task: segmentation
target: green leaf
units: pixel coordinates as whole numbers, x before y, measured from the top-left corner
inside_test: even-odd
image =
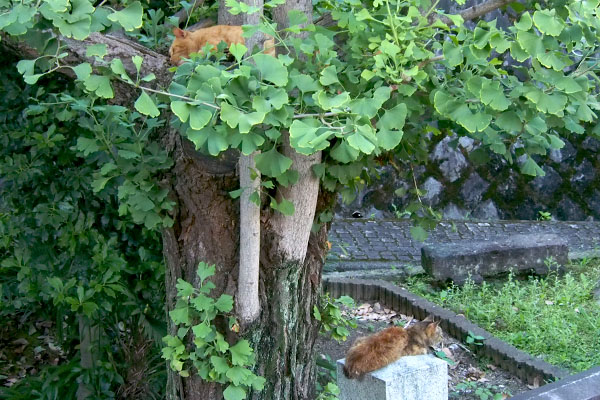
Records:
[[[223,392],[224,399],[227,400],[242,400],[246,398],[246,392],[240,387],[232,385],[229,385]]]
[[[529,32],[519,31],[517,34],[517,41],[521,48],[525,50],[531,57],[536,57],[540,54],[545,54],[545,47],[541,38],[535,34]]]
[[[199,130],[203,128],[212,118],[213,114],[209,111],[200,107],[196,106],[197,107],[189,107],[189,121],[191,129]]]
[[[234,56],[237,62],[240,62],[248,50],[246,46],[244,44],[238,43],[232,43],[229,48],[229,52]]]
[[[199,323],[201,324],[195,325],[192,327],[192,331],[195,337],[204,339],[205,338],[212,332],[212,327],[203,323]],[[203,310],[198,310],[201,311]]]
[[[232,357],[232,364],[241,366],[246,365],[250,357],[253,353],[253,351],[249,344],[249,343],[246,339],[241,340],[229,349]]]
[[[512,104],[505,96],[499,82],[489,80],[485,80],[482,85],[480,96],[483,103],[498,111],[503,111],[507,109]]]
[[[320,312],[317,306],[315,306],[317,305],[313,306],[313,315],[316,320],[321,321],[322,319],[321,313]]]
[[[511,43],[510,52],[512,57],[517,60],[517,61],[522,62],[528,59],[529,58],[529,54],[520,46],[518,42],[517,43],[516,41]]]
[[[410,231],[412,238],[418,241],[423,242],[427,239],[428,235],[428,234],[423,227],[419,226],[411,226]]]
[[[190,296],[194,293],[194,288],[191,284],[180,278],[177,281],[176,287],[178,291],[177,292],[178,297],[184,297],[186,298]]]
[[[107,54],[107,45],[103,43],[100,43],[96,44],[87,46],[86,51],[86,56],[88,57],[92,57],[96,56],[102,58]]]
[[[563,30],[565,26],[565,24],[560,18],[556,17],[556,12],[555,8],[550,10],[539,10],[534,13],[533,17],[533,21],[541,33],[552,36],[559,36]]]
[[[377,123],[377,128],[387,130],[397,130],[402,129],[405,123],[405,119],[407,115],[407,108],[405,103],[401,103],[390,109],[385,111],[383,115]]]
[[[316,80],[314,80],[311,76],[304,74],[299,73],[295,70],[290,73],[289,78],[293,88],[297,88],[303,93],[314,92],[320,89],[320,87]]]
[[[335,83],[339,83],[339,80],[337,74],[336,68],[334,65],[327,67],[321,71],[321,76],[319,80],[321,84],[327,86]]]
[[[562,71],[570,62],[567,57],[563,60],[562,54],[561,56],[560,53],[553,51],[549,51],[542,54],[538,54],[536,58],[541,64],[547,68],[551,68],[557,71]]]
[[[219,298],[214,304],[217,309],[222,312],[230,312],[233,308],[233,297],[229,295],[224,294],[219,297]]]
[[[92,68],[90,64],[86,62],[78,65],[72,68],[76,75],[78,80],[84,81],[89,77],[90,77],[92,72]]]
[[[32,85],[36,83],[43,75],[44,74],[35,74],[33,75],[28,75],[24,76],[24,80],[27,84]]]
[[[264,90],[262,94],[267,102],[272,106],[274,110],[280,110],[284,105],[288,104],[289,100],[286,90],[282,88],[277,88],[270,86]]]
[[[540,111],[546,113],[554,114],[560,116],[562,116],[564,110],[568,100],[566,96],[560,93],[548,94],[536,88],[532,88],[530,91],[525,94],[526,98],[536,105],[536,108]]]
[[[443,51],[444,59],[448,66],[451,68],[461,64],[463,62],[463,58],[462,47],[456,46],[450,41],[444,41],[443,46]]]
[[[360,151],[351,146],[345,140],[338,143],[332,150],[330,154],[334,159],[342,163],[346,164],[356,160],[360,156]]]
[[[139,1],[135,1],[127,6],[125,9],[113,13],[108,16],[108,20],[119,23],[126,31],[130,31],[141,28],[142,24],[143,8]]]
[[[141,56],[137,55],[131,57],[132,61],[132,62],[136,68],[136,69],[139,75],[139,73],[141,68],[142,62],[143,64],[143,59]]]
[[[242,384],[247,385],[248,383],[248,378],[253,375],[251,371],[245,368],[237,366],[230,368],[226,373],[227,379],[228,377],[235,386]]]
[[[218,356],[211,356],[210,359],[211,363],[218,374],[224,374],[228,371],[229,371],[230,367],[226,359],[223,358]]]
[[[170,315],[172,321],[176,324],[184,324],[189,325],[189,307],[185,306],[186,307],[176,308],[169,312],[169,317]]]
[[[288,71],[281,61],[281,60],[265,54],[254,54],[254,60],[257,68],[261,75],[261,79],[271,82],[277,86],[282,87],[286,85],[288,81]]]
[[[293,215],[295,211],[295,207],[293,203],[290,201],[286,199],[282,199],[280,203],[277,205],[276,209],[283,214],[287,216],[289,216]]]
[[[17,69],[20,74],[25,75],[33,75],[34,73],[34,68],[36,60],[20,60],[17,64]]]
[[[290,168],[292,164],[292,160],[278,152],[274,146],[271,150],[256,155],[255,158],[256,166],[260,171],[264,175],[272,177],[276,177],[282,174]]]
[[[197,273],[197,274],[200,279],[200,283],[202,284],[204,280],[210,277],[215,275],[216,268],[215,265],[208,265],[204,262],[200,262],[198,266]]]
[[[199,294],[199,295],[193,298],[190,302],[194,308],[195,309],[200,312],[205,311],[213,311],[214,301],[213,299],[202,294]]]
[[[357,127],[355,132],[347,137],[348,144],[354,148],[366,154],[371,154],[375,150],[377,143],[377,138],[374,133],[372,127],[365,125],[361,125]]]
[[[112,88],[110,84],[110,78],[106,76],[95,75],[91,75],[84,81],[84,85],[87,90],[94,93],[100,97],[105,98],[113,98],[114,94]]]
[[[97,141],[94,139],[87,138],[83,137],[79,137],[77,140],[77,144],[76,146],[77,150],[82,152],[85,157],[86,157],[90,154],[100,150],[100,148],[98,145]]]
[[[170,105],[173,112],[181,121],[185,123],[188,119],[190,112],[188,103],[181,101],[172,101]]]
[[[531,29],[532,25],[532,20],[531,16],[528,12],[524,12],[526,13],[523,13],[519,21],[513,25],[519,30],[523,31],[527,31]]]
[[[141,94],[134,104],[135,109],[142,114],[147,115],[151,117],[156,117],[160,115],[159,111],[151,97],[143,90]]]
[[[525,161],[521,167],[521,172],[528,175],[533,176],[543,176],[546,174],[545,173],[532,158],[528,156],[527,160]]]
[[[354,100],[351,101],[349,106],[352,112],[364,117],[373,118],[378,112],[382,106],[384,102],[388,100],[391,94],[391,90],[388,86],[384,86],[377,89],[374,93],[372,98],[365,97]]]
[[[340,108],[345,105],[350,101],[350,97],[348,92],[344,92],[333,97],[328,97],[327,92],[320,90],[312,96],[315,101],[325,110],[330,110],[336,108],[336,109]]]
[[[516,113],[512,111],[509,111],[502,113],[496,118],[495,123],[499,128],[506,132],[511,133],[517,133],[521,131],[523,127],[523,125],[520,119]]]

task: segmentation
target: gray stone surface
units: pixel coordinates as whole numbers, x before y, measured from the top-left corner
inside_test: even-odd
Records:
[[[585,213],[582,208],[569,197],[565,195],[558,204],[557,211],[557,215],[560,219],[572,221],[580,220],[584,220],[586,217]]]
[[[523,234],[510,236],[493,240],[469,240],[423,247],[421,258],[422,266],[436,281],[443,282],[450,280],[459,284],[464,283],[469,277],[476,282],[481,282],[483,278],[496,276],[507,272],[534,271],[539,274],[544,274],[548,272],[548,266],[544,263],[550,256],[560,265],[566,264],[568,260],[568,248],[565,240],[556,235]]]
[[[560,187],[563,181],[559,174],[557,173],[555,169],[550,166],[544,166],[543,169],[545,173],[545,176],[537,176],[531,183],[533,189],[536,193],[541,199],[548,200],[552,199],[553,195]]]
[[[573,145],[567,140],[563,140],[565,145],[562,149],[554,150],[550,150],[550,156],[551,160],[557,163],[560,163],[566,160],[572,159],[577,153],[577,151]]]
[[[443,185],[439,181],[432,177],[428,177],[422,186],[422,188],[427,192],[422,196],[422,200],[427,204],[431,206],[434,206],[438,204],[440,199],[440,196],[443,190]]]
[[[572,186],[580,193],[584,191],[594,180],[596,176],[596,172],[594,167],[591,162],[587,160],[583,160],[580,164],[576,166],[571,182]]]
[[[466,205],[471,206],[476,205],[480,203],[483,195],[489,187],[491,185],[483,179],[474,171],[464,183],[462,187],[460,192],[463,199]]]
[[[600,222],[588,221],[571,222],[557,221],[489,221],[449,220],[443,221],[429,233],[428,239],[424,242],[415,241],[409,232],[413,222],[406,220],[334,219],[329,234],[329,240],[332,246],[327,258],[325,268],[326,273],[337,272],[368,271],[376,269],[380,272],[379,276],[383,276],[386,268],[390,274],[402,274],[408,271],[419,271],[421,263],[421,249],[424,245],[449,244],[464,240],[488,240],[520,234],[556,234],[567,241],[569,248],[569,258],[573,259],[600,255]]]
[[[476,208],[473,213],[473,217],[482,220],[499,220],[499,214],[496,206],[494,202],[490,199],[489,199],[484,202],[480,204]]]
[[[511,398],[513,400],[600,400],[600,367],[596,367],[589,370],[563,379],[557,382],[545,385],[537,389],[517,395]]]
[[[442,212],[444,219],[453,220],[457,220],[466,219],[468,214],[468,211],[459,207],[453,203],[449,203],[443,210]]]
[[[461,152],[451,147],[449,143],[451,142],[452,138],[446,137],[438,143],[430,157],[434,161],[441,161],[440,169],[445,178],[452,182],[458,180],[461,176],[462,172],[468,165],[467,161]]]
[[[448,400],[448,383],[447,362],[429,355],[420,356],[407,356],[381,369],[365,375],[362,379],[347,379],[343,373],[344,360],[337,360],[337,384],[340,389],[339,400]]]

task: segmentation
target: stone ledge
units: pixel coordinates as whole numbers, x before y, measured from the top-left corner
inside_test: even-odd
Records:
[[[551,257],[560,265],[565,265],[568,261],[568,245],[565,239],[553,234],[520,234],[489,240],[464,240],[425,246],[421,248],[421,260],[423,268],[438,282],[452,281],[459,284],[464,283],[469,277],[476,282],[480,282],[486,277],[491,277],[512,271],[518,272],[533,271],[539,274],[545,274],[549,270],[544,261]]]
[[[464,341],[470,332],[484,337],[483,345],[476,348],[476,352],[492,359],[494,364],[508,371],[531,384],[537,382],[553,381],[568,376],[568,372],[530,355],[499,339],[483,329],[469,321],[464,317],[444,308],[408,291],[388,282],[377,280],[343,279],[325,279],[325,288],[334,298],[345,294],[357,300],[376,301],[387,307],[408,315],[412,315],[418,319],[422,319],[431,314],[436,318],[442,319],[441,326],[443,330],[458,339]]]
[[[545,385],[537,389],[512,397],[513,400],[600,400],[600,366],[578,374],[573,375],[553,383]]]

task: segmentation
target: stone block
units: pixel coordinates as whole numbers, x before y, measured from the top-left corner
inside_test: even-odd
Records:
[[[343,373],[344,360],[337,360],[337,384],[340,389],[339,400],[448,400],[448,375],[446,362],[430,355],[422,355],[420,356],[407,356],[381,369],[365,375],[362,379],[347,379]]]
[[[600,367],[596,367],[586,371],[573,375],[553,383],[545,385],[537,389],[520,394],[511,398],[514,400],[600,400]]]
[[[475,282],[481,282],[483,278],[495,276],[512,270],[517,273],[528,271],[533,271],[539,274],[544,274],[549,271],[544,261],[551,257],[560,265],[565,265],[568,260],[568,247],[566,239],[553,234],[521,234],[490,240],[466,240],[449,243],[438,243],[434,246],[424,246],[421,250],[421,262],[423,267],[436,281],[443,282],[451,280],[458,284],[464,283],[470,275]]]

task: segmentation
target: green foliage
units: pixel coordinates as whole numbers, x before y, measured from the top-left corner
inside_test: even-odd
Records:
[[[504,400],[506,394],[510,395],[510,393],[506,393],[493,385],[469,381],[465,381],[457,384],[454,391],[450,394],[449,398],[455,398],[459,399],[464,398],[465,395],[472,394],[479,400]]]
[[[538,214],[538,220],[543,221],[548,221],[552,220],[552,214],[549,212],[543,211],[539,211]]]
[[[479,335],[475,335],[473,332],[469,331],[467,336],[465,340],[465,343],[472,346],[481,346],[483,345],[484,337]]]
[[[349,335],[348,327],[353,329],[357,327],[356,321],[344,315],[341,306],[348,308],[354,307],[354,300],[348,296],[342,296],[336,299],[332,299],[327,292],[321,297],[319,306],[314,306],[313,311],[314,318],[321,322],[321,329],[320,334],[329,335],[338,342],[345,341]]]
[[[97,398],[110,398],[123,381],[122,375],[127,369],[125,354],[114,351],[111,345],[118,341],[123,329],[137,329],[141,324],[149,337],[162,337],[162,297],[164,273],[159,239],[155,233],[126,223],[117,213],[118,195],[117,179],[105,183],[104,191],[95,191],[96,173],[94,165],[102,157],[92,149],[101,142],[89,140],[86,148],[84,138],[96,138],[96,133],[116,131],[116,125],[94,121],[90,113],[97,117],[103,114],[101,105],[89,106],[86,99],[79,99],[77,90],[62,78],[44,82],[43,89],[23,85],[14,66],[16,61],[10,60],[0,71],[0,207],[0,319],[27,317],[55,322],[51,334],[69,356],[68,365],[41,371],[39,377],[28,378],[17,389],[26,399],[51,392],[68,399],[77,379],[90,379]],[[102,355],[95,368],[90,371],[79,369],[73,346],[79,341],[78,322],[79,316],[85,316],[105,333],[106,342],[101,343],[98,352]],[[70,89],[71,95],[60,93]]]
[[[486,283],[479,285],[469,282],[462,287],[452,287],[446,290],[434,290],[421,279],[414,279],[404,284],[412,291],[464,315],[496,336],[533,355],[542,357],[550,363],[576,371],[583,371],[600,362],[600,355],[597,350],[600,321],[600,310],[593,296],[593,292],[600,277],[600,265],[597,260],[585,260],[580,263],[571,265],[569,272],[562,276],[552,272],[546,277],[532,277],[525,281],[515,279],[511,274],[506,282],[494,284]],[[473,342],[477,343],[477,338],[473,336]]]
[[[234,317],[226,318],[233,308],[233,297],[223,294],[216,300],[208,296],[215,285],[208,279],[215,274],[215,267],[201,262],[198,266],[197,274],[200,279],[198,288],[179,278],[176,286],[178,300],[174,309],[169,312],[170,319],[179,327],[176,336],[168,335],[162,339],[166,345],[162,350],[163,358],[169,361],[170,367],[184,377],[189,376],[192,365],[202,379],[227,385],[223,393],[225,400],[234,400],[245,399],[249,389],[260,391],[264,388],[265,379],[256,375],[249,369],[254,363],[254,352],[247,340],[242,339],[233,344],[227,341],[224,333],[220,332],[215,324],[215,318],[227,319],[230,332],[236,332],[240,329]]]
[[[337,369],[335,361],[333,361],[329,355],[321,354],[317,359],[316,363],[317,371],[316,389],[317,395],[317,400],[337,400],[340,393],[340,389],[335,383],[337,380]]]

